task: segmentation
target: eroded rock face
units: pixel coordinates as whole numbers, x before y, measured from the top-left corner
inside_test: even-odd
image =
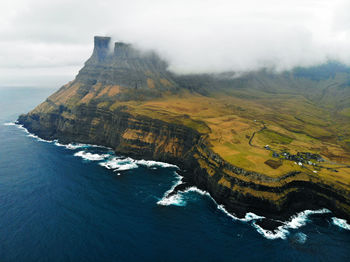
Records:
[[[18,118],[18,122],[22,124],[31,132],[45,139],[57,139],[63,143],[76,142],[95,144],[111,147],[118,153],[135,157],[163,161],[178,165],[181,169],[187,183],[208,191],[219,204],[223,204],[230,211],[242,217],[247,212],[255,212],[260,215],[278,219],[285,219],[296,212],[307,209],[328,208],[340,216],[350,218],[350,192],[336,189],[324,183],[320,177],[300,172],[291,172],[279,177],[272,177],[235,166],[222,159],[217,153],[213,152],[208,136],[191,127],[176,123],[167,122],[156,117],[135,112],[126,106],[119,106],[117,101],[132,101],[137,103],[141,99],[161,97],[162,92],[176,92],[180,87],[190,91],[199,89],[201,85],[210,85],[215,88],[213,77],[203,76],[176,77],[167,70],[167,64],[154,53],[143,53],[124,43],[115,43],[114,51],[110,48],[110,37],[95,37],[95,45],[93,53],[72,83],[66,85],[31,112]],[[183,116],[187,122],[189,116]],[[225,79],[220,83],[226,85]]]
[[[86,61],[85,65],[80,71],[76,78],[76,81],[89,85],[93,85],[98,82],[104,85],[118,85],[131,88],[145,89],[147,90],[150,86],[149,82],[153,82],[154,86],[159,89],[166,89],[164,85],[160,82],[161,78],[163,82],[170,82],[168,89],[174,83],[171,75],[167,70],[167,63],[161,59],[154,52],[146,51],[142,52],[134,48],[132,45],[120,42],[115,43],[113,50],[111,46],[111,37],[94,37],[94,48],[92,56]]]
[[[74,119],[66,118],[63,113],[56,112],[45,114],[37,113],[19,116],[18,121],[30,131],[45,139],[58,139],[64,143],[75,142],[88,143],[102,145],[112,148],[118,153],[135,157],[168,162],[178,165],[183,171],[186,182],[209,192],[218,203],[223,205],[230,211],[243,218],[248,211],[276,219],[287,219],[296,212],[308,209],[313,209],[326,207],[343,217],[348,217],[347,209],[338,208],[337,202],[341,202],[344,207],[350,206],[349,196],[348,192],[339,192],[322,184],[320,180],[307,177],[299,172],[287,174],[283,177],[274,179],[259,173],[245,171],[226,162],[219,156],[211,151],[204,137],[194,130],[187,127],[171,124],[147,117],[135,117],[118,109],[113,112],[100,109],[91,104],[87,106],[79,106],[71,112],[75,117]]]

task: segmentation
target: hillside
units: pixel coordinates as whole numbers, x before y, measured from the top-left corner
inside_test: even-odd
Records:
[[[300,210],[326,207],[342,217],[350,219],[350,68],[336,62],[309,68],[296,68],[290,71],[276,73],[265,70],[238,75],[232,73],[197,75],[177,75],[167,70],[167,63],[153,52],[143,52],[126,43],[115,43],[114,50],[110,48],[110,37],[95,37],[94,51],[74,80],[64,86],[29,113],[19,117],[18,121],[32,132],[46,139],[58,139],[63,142],[84,142],[112,147],[116,152],[138,157],[166,161],[179,165],[184,172],[186,182],[207,190],[218,203],[225,205],[228,210],[241,216],[249,210],[275,219],[285,218]]]

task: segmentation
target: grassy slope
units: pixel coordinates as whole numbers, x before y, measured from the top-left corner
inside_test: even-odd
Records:
[[[236,166],[268,175],[276,178],[291,171],[300,171],[315,176],[315,170],[318,176],[331,183],[339,181],[350,186],[350,169],[342,164],[350,165],[350,159],[349,145],[350,139],[350,120],[347,94],[338,83],[342,83],[347,76],[341,73],[336,75],[331,79],[312,81],[308,79],[298,79],[298,86],[291,85],[281,88],[286,82],[276,79],[272,81],[264,75],[258,77],[259,86],[249,83],[249,89],[243,81],[242,88],[226,88],[209,93],[205,96],[198,93],[182,90],[174,94],[170,92],[163,92],[162,97],[144,101],[140,100],[116,101],[115,96],[126,91],[121,86],[103,86],[96,84],[89,89],[88,93],[80,94],[81,85],[77,82],[71,83],[50,97],[48,101],[39,106],[34,110],[46,112],[55,108],[55,104],[69,107],[73,107],[79,104],[87,104],[92,101],[96,102],[99,107],[111,110],[121,107],[132,114],[143,115],[168,122],[186,125],[208,136],[213,151],[219,154],[223,159]],[[281,166],[275,169],[264,163],[270,159],[279,160],[271,156],[272,152],[263,148],[267,144],[276,151],[286,150],[294,154],[298,152],[308,152],[321,154],[327,161],[322,166],[336,168],[338,173],[324,168],[320,169],[306,164],[304,168],[291,161],[283,160]]]

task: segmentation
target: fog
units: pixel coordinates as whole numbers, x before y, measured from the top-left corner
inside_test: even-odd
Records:
[[[298,66],[308,66],[322,63],[331,59],[350,64],[350,1],[322,0],[247,0],[243,1],[215,0],[184,0],[171,1],[161,0],[111,1],[23,0],[5,0],[0,2],[0,86],[42,86],[46,87],[59,86],[72,79],[92,52],[94,35],[112,36],[115,41],[130,42],[142,49],[156,49],[169,63],[170,69],[179,73],[193,73],[235,71],[241,72],[268,68],[279,71]]]

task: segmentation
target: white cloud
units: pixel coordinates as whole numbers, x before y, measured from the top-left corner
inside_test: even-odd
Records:
[[[0,85],[24,84],[30,74],[33,82],[44,83],[40,79],[52,79],[52,85],[64,79],[71,80],[92,52],[93,35],[112,35],[115,39],[130,42],[147,49],[154,48],[169,60],[172,69],[181,72],[199,72],[237,70],[252,70],[267,66],[279,69],[286,69],[298,65],[310,65],[323,62],[327,59],[336,59],[350,63],[350,18],[348,14],[350,2],[341,0],[284,0],[244,0],[186,0],[168,1],[164,0],[104,1],[79,0],[75,1],[61,0],[5,0],[0,3]],[[43,69],[39,75],[38,67]],[[5,75],[9,70],[13,73]]]

